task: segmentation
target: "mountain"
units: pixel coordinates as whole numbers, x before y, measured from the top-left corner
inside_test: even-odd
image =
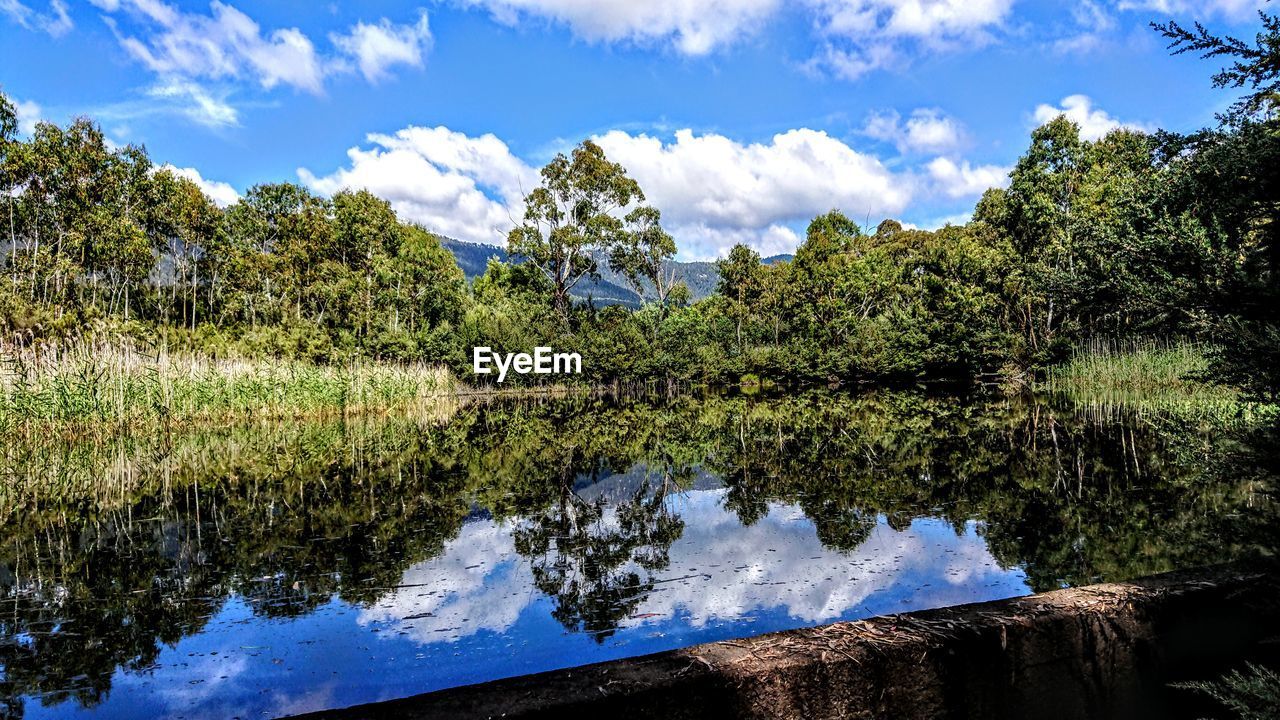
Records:
[[[601,279],[597,281],[584,280],[575,288],[574,296],[584,299],[591,298],[597,305],[618,304],[635,307],[641,303],[641,298],[629,286],[625,277],[609,269],[602,257],[599,262]],[[505,247],[467,242],[440,236],[441,244],[452,253],[468,280],[473,280],[484,273],[490,257],[506,263],[510,260]],[[675,262],[668,263],[668,268],[674,268],[676,281],[684,281],[691,291],[692,299],[696,301],[713,294],[720,278],[713,262]]]
[[[794,259],[794,255],[790,254],[778,254],[764,258],[760,261],[765,265],[772,265],[784,262],[790,262]]]

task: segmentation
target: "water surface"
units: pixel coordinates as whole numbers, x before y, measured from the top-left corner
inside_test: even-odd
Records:
[[[577,399],[473,404],[375,419],[229,428],[107,442],[10,442],[0,557],[0,700],[11,717],[271,717],[397,697],[521,674],[839,620],[1016,596],[1068,585],[1117,580],[1270,551],[1275,527],[1269,434],[1185,417],[1107,411],[1026,400],[816,393],[786,398]]]

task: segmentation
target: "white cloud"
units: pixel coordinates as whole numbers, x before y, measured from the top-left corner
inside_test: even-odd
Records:
[[[43,31],[54,37],[62,37],[74,27],[74,23],[70,17],[64,0],[49,0],[47,12],[38,11],[18,0],[0,0],[0,13],[7,15],[15,22],[24,28]]]
[[[457,537],[448,543],[440,556],[411,567],[400,581],[407,589],[394,592],[371,607],[361,611],[357,619],[364,625],[391,622],[412,627],[411,635],[420,643],[452,642],[481,631],[502,632],[514,625],[523,610],[537,596],[532,590],[533,580],[529,566],[516,554],[510,525],[477,520],[464,524]]]
[[[238,113],[227,101],[232,82],[250,81],[267,91],[283,86],[320,96],[329,77],[357,69],[370,83],[383,80],[397,66],[421,67],[431,39],[426,12],[421,10],[416,24],[398,25],[385,18],[373,24],[359,22],[347,32],[331,34],[332,52],[323,54],[306,34],[297,28],[266,30],[240,9],[219,0],[210,3],[208,13],[187,12],[160,0],[89,0],[100,9],[126,52],[159,77],[147,94],[154,99],[170,101],[157,109],[171,111],[174,99],[186,100],[182,113],[201,124],[214,127],[238,124]],[[210,87],[222,88],[217,94]]]
[[[916,109],[904,123],[900,114],[895,111],[872,113],[863,129],[863,134],[878,140],[894,144],[901,153],[943,153],[956,150],[963,144],[965,132],[960,122],[935,109]]]
[[[780,223],[775,223],[762,228],[740,229],[713,226],[703,223],[669,225],[668,230],[678,242],[681,260],[707,260],[726,257],[734,245],[743,244],[751,247],[763,257],[793,253],[802,241],[801,236],[792,228]]]
[[[332,42],[345,54],[354,59],[362,75],[370,82],[375,83],[387,78],[389,68],[399,65],[421,68],[423,64],[423,54],[429,47],[432,39],[426,12],[421,10],[419,20],[415,25],[395,25],[385,18],[376,24],[357,23],[348,34],[331,36]]]
[[[974,166],[968,160],[958,163],[950,158],[938,157],[927,165],[928,174],[933,183],[935,190],[951,198],[976,197],[992,187],[1004,187],[1008,184],[1010,168],[993,165]]]
[[[981,34],[989,27],[1002,22],[1011,9],[1014,0],[810,0],[828,33],[849,37],[872,34],[894,37],[916,37],[938,41]]]
[[[205,179],[196,168],[179,168],[170,164],[166,164],[161,167],[179,177],[186,178],[195,184],[219,207],[225,208],[239,201],[241,195],[228,183]]]
[[[538,184],[537,172],[511,153],[506,144],[491,134],[475,138],[444,128],[407,127],[394,135],[372,134],[367,139],[373,148],[351,148],[348,152],[349,166],[322,177],[302,168],[298,173],[303,182],[319,192],[331,194],[345,188],[366,189],[389,201],[403,219],[419,222],[438,233],[473,242],[501,243],[522,213],[521,197]]]
[[[673,143],[643,134],[635,136],[616,130],[595,138],[611,159],[622,164],[644,189],[648,202],[658,207],[681,247],[682,257],[703,258],[720,256],[736,242],[744,241],[767,253],[794,249],[795,234],[785,227],[836,208],[856,216],[893,214],[903,210],[911,199],[911,184],[885,167],[876,157],[858,152],[822,131],[798,129],[775,135],[770,142],[745,144],[717,134],[695,135],[691,130],[676,131]]]
[[[228,79],[253,76],[266,90],[283,84],[314,93],[321,93],[325,68],[311,40],[297,28],[277,29],[264,36],[259,25],[239,9],[216,0],[210,4],[210,14],[187,13],[158,0],[90,0],[106,13],[123,13],[146,26],[147,38],[125,34],[113,18],[111,22],[126,52],[161,76],[212,79]]]
[[[780,0],[463,0],[465,5],[486,8],[498,22],[514,26],[530,16],[569,26],[576,35],[590,41],[625,42],[640,44],[669,44],[679,52],[688,55],[701,55],[733,42],[754,30],[782,4]]]
[[[223,99],[215,97],[206,89],[195,82],[175,79],[155,85],[147,90],[147,96],[167,103],[165,109],[181,114],[198,123],[207,127],[221,127],[238,125],[239,120],[238,111]]]
[[[29,136],[34,133],[36,124],[42,120],[42,109],[35,101],[23,101],[12,99],[18,125],[18,130],[20,134]]]
[[[872,71],[900,65],[907,50],[941,51],[982,45],[992,41],[991,30],[1001,25],[1010,13],[1014,0],[806,0],[814,13],[818,29],[828,40],[827,45],[811,63],[812,67],[823,67],[846,79],[855,79]]]
[[[1186,17],[1190,15],[1191,19],[1215,16],[1220,16],[1235,20],[1254,18],[1257,10],[1265,8],[1268,0],[1197,0],[1193,2],[1186,0],[1122,0],[1116,3],[1117,9],[1129,11],[1151,11],[1171,18]]]
[[[672,141],[615,130],[595,138],[612,161],[621,163],[643,188],[648,202],[662,210],[664,223],[679,243],[682,258],[703,259],[721,256],[735,243],[744,242],[767,254],[793,250],[800,239],[789,226],[835,208],[860,216],[896,213],[906,207],[911,197],[911,182],[890,172],[877,158],[856,151],[823,132],[799,128],[776,136],[768,143],[744,144],[720,135],[695,135],[689,130],[678,131]],[[409,127],[392,135],[370,134],[368,148],[351,148],[348,165],[322,177],[300,168],[301,181],[319,192],[330,194],[344,188],[364,188],[389,200],[400,215],[453,238],[499,244],[523,214],[522,197],[539,184],[538,171],[513,154],[505,143],[492,135],[475,138],[444,128]]]
[[[1093,106],[1092,100],[1084,95],[1078,94],[1064,98],[1058,107],[1047,104],[1038,105],[1033,113],[1036,125],[1043,125],[1062,115],[1079,126],[1081,139],[1092,141],[1100,139],[1113,130],[1124,128],[1145,132],[1146,127],[1140,124],[1122,122],[1100,109]]]
[[[1064,55],[1082,55],[1096,51],[1106,44],[1108,35],[1116,28],[1116,20],[1102,4],[1093,0],[1082,0],[1071,5],[1070,13],[1077,27],[1075,34],[1065,36],[1054,40],[1050,47],[1055,54]]]

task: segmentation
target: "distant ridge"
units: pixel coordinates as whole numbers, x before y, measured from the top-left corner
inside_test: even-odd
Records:
[[[600,262],[600,281],[585,280],[575,289],[574,296],[584,299],[590,298],[597,304],[619,304],[631,307],[639,306],[642,300],[638,294],[629,288],[624,277],[610,270],[605,262]],[[463,241],[439,235],[443,247],[451,252],[468,280],[473,280],[485,272],[489,259],[493,258],[503,262],[509,261],[509,256],[505,248],[499,246]],[[667,267],[675,269],[676,279],[684,281],[689,287],[693,300],[699,300],[709,296],[714,292],[720,278],[713,262],[676,262],[672,261]]]

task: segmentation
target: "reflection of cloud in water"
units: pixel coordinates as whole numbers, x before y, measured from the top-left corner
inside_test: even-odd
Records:
[[[703,575],[696,579],[660,585],[637,614],[686,615],[690,624],[700,626],[712,620],[738,618],[750,612],[777,608],[808,624],[832,620],[860,607],[870,596],[900,583],[908,574],[930,584],[926,590],[930,606],[953,604],[972,598],[968,588],[1000,570],[981,539],[971,531],[960,537],[933,522],[917,523],[900,533],[880,521],[867,540],[849,554],[823,548],[811,523],[798,508],[774,505],[766,516],[750,527],[742,528],[736,518],[705,498],[691,498],[690,506],[682,514],[686,521],[686,534],[673,550],[669,576]]]
[[[500,632],[512,626],[521,612],[536,595],[528,565],[515,552],[510,526],[486,520],[465,523],[457,538],[448,543],[440,556],[411,567],[401,579],[402,587],[359,615],[360,624],[397,621],[422,643],[449,641],[484,630]]]
[[[861,608],[874,594],[892,589],[912,607],[936,607],[972,601],[977,587],[1021,578],[1020,572],[1001,570],[972,526],[959,536],[940,521],[918,521],[900,533],[880,521],[865,542],[849,553],[823,548],[812,523],[794,506],[776,505],[754,525],[745,528],[722,504],[723,491],[697,491],[668,499],[687,525],[683,536],[670,549],[671,566],[654,577],[659,583],[624,626],[635,626],[679,616],[695,628],[717,620],[732,620],[755,612],[777,610],[808,624],[833,620]],[[412,567],[401,582],[406,585],[359,615],[362,624],[393,622],[421,643],[449,641],[484,630],[501,632],[514,625],[522,610],[537,597],[527,563],[515,553],[509,527],[484,521],[468,523],[439,557]],[[919,587],[901,586],[914,581]]]
[[[273,693],[270,704],[272,708],[270,712],[266,714],[270,717],[285,717],[323,710],[335,707],[334,692],[335,686],[331,683],[323,686],[311,689],[295,695],[279,691]],[[249,713],[242,713],[236,717],[249,717]]]

